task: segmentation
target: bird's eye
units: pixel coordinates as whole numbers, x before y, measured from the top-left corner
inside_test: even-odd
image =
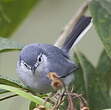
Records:
[[[38,55],[38,63],[40,63],[44,60],[43,59],[41,54],[39,57]]]
[[[42,61],[40,56],[38,60],[40,63]]]

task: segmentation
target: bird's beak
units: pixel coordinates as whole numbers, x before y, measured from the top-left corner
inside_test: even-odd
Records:
[[[31,70],[34,75],[35,73],[36,68],[34,67],[32,67]]]
[[[34,75],[35,73],[36,68],[40,65],[39,64],[35,64],[37,65],[34,65],[31,69],[33,73]]]

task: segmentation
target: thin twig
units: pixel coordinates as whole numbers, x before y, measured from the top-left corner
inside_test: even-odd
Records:
[[[59,97],[58,97],[56,102],[53,108],[51,109],[54,110],[58,110],[59,106],[60,106],[64,99],[63,100],[65,91],[62,92],[64,93],[61,93]]]
[[[68,104],[69,102],[67,110],[76,110],[76,108],[72,99],[72,96],[67,93]]]
[[[80,8],[77,12],[75,16],[74,14],[74,18],[73,16],[72,18],[69,22],[65,27],[62,33],[58,39],[55,43],[55,46],[60,47],[62,47],[63,44],[66,39],[71,31],[72,31],[72,29],[80,18],[80,17],[84,15],[87,9],[89,4],[91,1],[92,0],[87,0]]]
[[[13,94],[15,95],[11,95],[0,99],[0,101],[1,101],[14,97],[19,95],[17,94]]]
[[[80,103],[80,110],[89,110],[88,104],[84,97],[80,94],[68,92],[67,93],[66,95],[68,96],[68,95],[74,98],[75,98],[79,99]]]

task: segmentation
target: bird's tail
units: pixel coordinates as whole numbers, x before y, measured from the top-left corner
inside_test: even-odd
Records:
[[[68,36],[63,45],[62,48],[64,51],[68,52],[73,45],[74,45],[81,39],[91,26],[91,19],[93,18],[90,17],[82,16],[78,21],[74,27],[71,32]]]

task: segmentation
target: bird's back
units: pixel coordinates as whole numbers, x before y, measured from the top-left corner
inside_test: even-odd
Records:
[[[41,48],[42,48],[45,53],[43,54],[46,54],[48,59],[48,62],[50,62],[50,66],[48,68],[50,72],[56,72],[60,77],[64,77],[68,75],[73,72],[73,71],[77,69],[77,65],[72,61],[70,59],[67,53],[66,54],[63,50],[56,47],[52,45],[46,44],[36,44]]]

